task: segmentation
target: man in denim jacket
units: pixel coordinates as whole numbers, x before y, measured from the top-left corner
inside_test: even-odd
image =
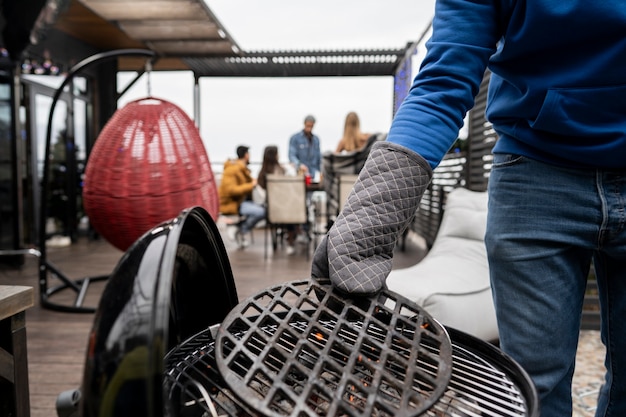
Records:
[[[315,178],[321,169],[321,158],[320,141],[319,137],[312,132],[316,120],[312,115],[307,115],[304,121],[304,126],[302,130],[292,135],[289,141],[289,149],[288,154],[289,162],[293,164],[297,172],[304,172],[305,175],[309,174],[311,178]]]

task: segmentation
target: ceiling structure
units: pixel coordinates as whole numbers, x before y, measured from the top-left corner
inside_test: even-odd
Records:
[[[287,77],[292,76],[356,76],[393,75],[410,48],[377,50],[290,51],[268,52],[242,51],[226,29],[202,0],[71,0],[67,10],[60,14],[54,26],[58,30],[92,45],[104,51],[127,48],[147,48],[157,53],[158,59],[153,65],[153,70],[190,70],[197,76]],[[120,70],[136,70],[143,67],[145,59],[136,57],[121,57],[118,64]]]
[[[180,58],[190,56],[207,56],[216,57],[237,56],[241,52],[239,47],[202,0],[71,0],[67,11],[60,15],[54,27],[67,34],[90,44],[104,51],[108,50],[130,48],[145,48],[156,52],[160,58],[155,64],[154,70],[176,70],[191,69]],[[119,62],[120,70],[135,70],[143,65],[144,60],[140,58],[120,58]]]
[[[251,77],[278,77],[299,76],[303,77],[324,76],[357,76],[366,75],[370,76],[393,75],[399,63],[406,53],[406,49],[384,50],[357,50],[343,51],[339,50],[321,51],[265,52],[249,52],[237,57],[216,58],[206,57],[187,57],[183,59],[198,76],[228,76]]]

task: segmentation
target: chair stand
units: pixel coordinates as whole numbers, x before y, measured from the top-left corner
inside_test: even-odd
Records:
[[[87,313],[92,313],[96,311],[96,306],[91,307],[83,305],[89,287],[92,282],[107,280],[109,276],[105,275],[86,277],[74,280],[69,278],[49,262],[40,258],[39,269],[40,278],[39,282],[40,300],[42,307],[53,310],[64,312]],[[52,296],[61,292],[67,289],[74,291],[76,295],[73,305],[67,305],[58,303],[51,300]],[[55,286],[49,286],[49,275],[53,276],[63,283]]]
[[[247,216],[239,214],[221,214],[220,212],[219,216],[222,220],[226,227],[226,228],[231,227],[236,227],[237,229],[236,242],[239,247],[242,243],[243,236],[240,231],[241,229],[241,225],[247,220]],[[254,242],[254,238],[253,233],[250,233],[250,237],[252,242]]]
[[[69,278],[56,267],[46,260],[42,258],[42,254],[40,250],[29,248],[31,249],[5,250],[0,250],[0,256],[18,256],[29,255],[38,258],[39,266],[39,278],[40,304],[45,308],[58,311],[67,312],[74,312],[91,313],[95,312],[96,307],[87,307],[83,306],[84,300],[91,283],[94,282],[108,279],[108,275],[81,278],[77,280],[73,280]],[[70,289],[76,293],[76,297],[73,304],[69,306],[52,301],[52,296],[61,292],[66,289]],[[48,274],[50,274],[59,280],[61,284],[54,286],[49,286]]]
[[[155,53],[149,50],[135,49],[125,49],[104,52],[94,55],[83,60],[70,69],[67,76],[55,92],[50,108],[46,136],[44,164],[40,198],[38,250],[26,250],[22,252],[39,257],[39,282],[40,302],[42,307],[63,312],[86,313],[92,313],[96,311],[96,307],[87,307],[83,305],[90,284],[96,281],[106,280],[109,276],[99,276],[76,279],[69,278],[47,260],[46,245],[46,233],[45,226],[47,219],[47,208],[46,204],[48,196],[52,124],[55,107],[64,89],[74,76],[86,68],[106,60],[115,59],[120,56],[143,56],[151,59],[155,58]],[[52,296],[66,290],[71,290],[77,294],[73,304],[67,304],[57,303],[51,300]],[[50,286],[49,279],[51,275],[61,281],[60,285]]]

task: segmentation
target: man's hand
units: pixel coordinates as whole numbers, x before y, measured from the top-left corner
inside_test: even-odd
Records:
[[[321,242],[314,254],[312,266],[312,278],[330,278],[332,284],[340,290],[352,295],[363,295],[375,293],[381,290],[391,269],[393,253],[398,238],[406,228],[416,212],[420,200],[433,175],[429,165],[421,156],[402,146],[387,142],[377,142],[373,146],[366,162],[349,196],[336,221]]]

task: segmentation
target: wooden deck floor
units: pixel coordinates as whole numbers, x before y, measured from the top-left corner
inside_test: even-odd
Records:
[[[87,344],[87,339],[93,320],[93,314],[59,312],[42,308],[39,304],[37,267],[39,261],[34,257],[27,257],[22,267],[12,267],[0,262],[0,285],[27,285],[35,288],[36,305],[28,310],[26,315],[31,417],[56,417],[56,401],[59,394],[64,391],[78,388],[81,384]],[[240,251],[232,243],[225,241],[240,301],[273,284],[309,278],[311,261],[305,255],[302,248],[294,256],[288,256],[280,249],[265,259],[263,230],[256,230],[252,246]],[[89,276],[105,275],[111,272],[123,254],[103,240],[89,240],[85,237],[71,247],[48,249],[47,259],[69,278],[78,279]],[[398,250],[394,258],[394,267],[406,267],[419,261],[424,256],[424,250],[420,245],[409,242],[405,251]],[[91,284],[83,305],[97,307],[99,297],[107,281],[99,281]],[[55,296],[59,303],[71,303],[76,294],[71,291],[65,291]]]

